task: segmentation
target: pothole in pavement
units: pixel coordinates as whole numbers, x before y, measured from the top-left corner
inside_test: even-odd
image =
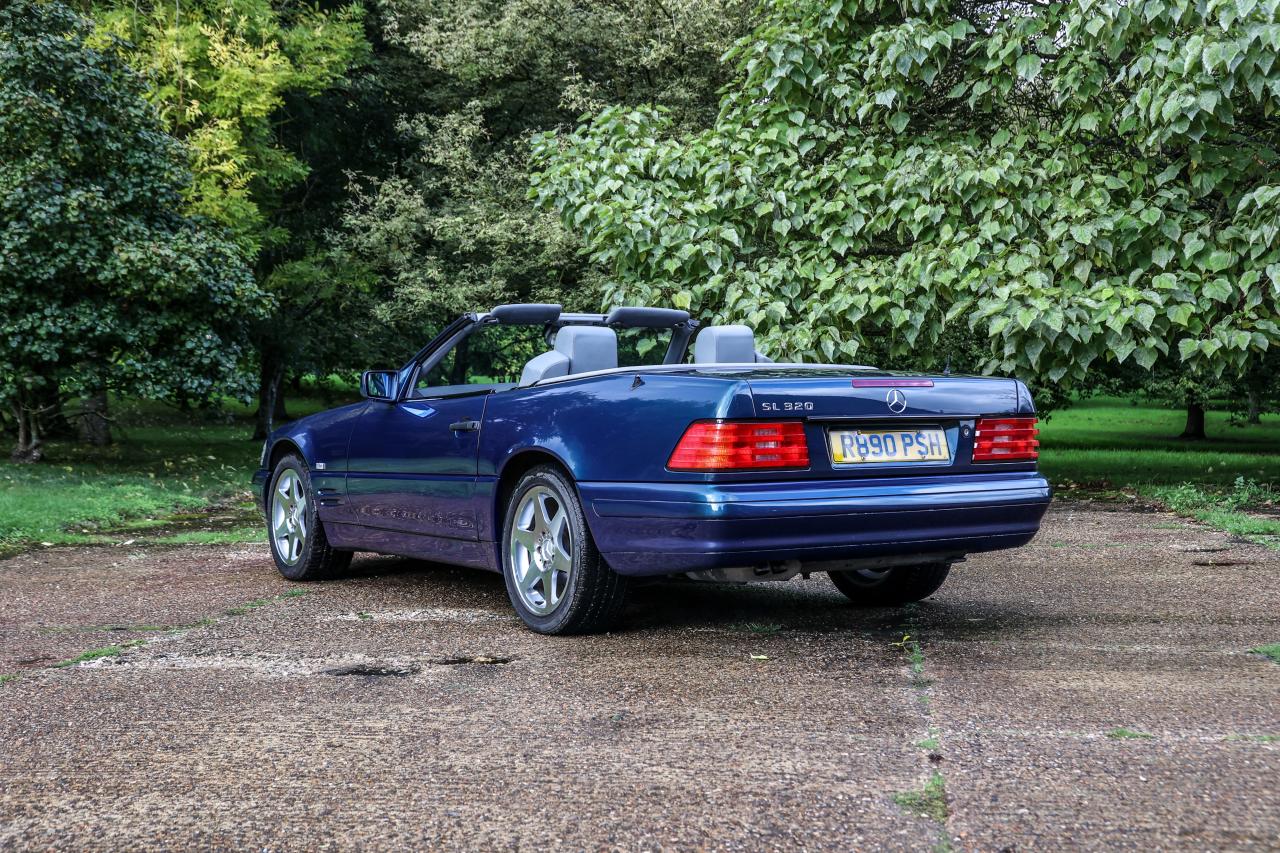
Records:
[[[511,663],[514,658],[488,655],[457,655],[427,660],[420,664],[412,661],[340,660],[322,661],[290,658],[273,655],[230,655],[190,656],[163,654],[152,657],[132,660],[126,664],[145,669],[243,669],[252,670],[264,675],[287,676],[305,676],[324,675],[334,677],[404,678],[421,674],[426,667],[446,667],[472,665],[502,665]],[[116,661],[118,666],[126,661]]]
[[[403,678],[416,675],[423,669],[415,664],[402,665],[367,663],[323,670],[318,674],[336,677]],[[496,665],[512,663],[513,658],[482,655],[466,656],[460,655],[443,658],[433,659],[427,662],[433,666]]]
[[[417,674],[421,669],[415,665],[405,666],[356,665],[347,667],[325,670],[320,673],[327,676],[343,677],[354,676],[365,677],[387,677],[402,678]]]
[[[380,677],[403,678],[421,673],[421,667],[415,664],[397,665],[372,663],[359,664],[324,670],[319,674],[337,677],[357,676],[375,678]],[[429,664],[435,666],[499,665],[510,664],[514,658],[483,655],[466,656],[460,655],[429,660]]]
[[[481,655],[476,656],[458,656],[438,659],[431,661],[433,664],[441,666],[453,666],[473,664],[486,665],[504,665],[512,662],[513,658],[507,657],[496,657]]]

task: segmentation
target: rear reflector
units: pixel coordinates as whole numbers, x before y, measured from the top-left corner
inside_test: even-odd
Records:
[[[1018,418],[981,418],[976,422],[973,455],[973,462],[1000,462],[1037,460],[1039,446],[1037,420],[1034,416]]]
[[[668,461],[668,469],[692,471],[718,471],[808,467],[809,459],[803,424],[798,421],[776,422],[741,421],[703,421],[690,424]]]
[[[924,387],[933,387],[933,381],[929,379],[883,378],[853,378],[851,387],[860,388]]]

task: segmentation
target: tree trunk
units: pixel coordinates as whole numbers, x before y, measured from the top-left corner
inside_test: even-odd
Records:
[[[1187,403],[1187,409],[1186,426],[1179,438],[1197,440],[1206,439],[1205,426],[1205,412],[1203,406],[1199,403]]]
[[[80,440],[84,443],[97,447],[105,447],[111,443],[110,423],[108,417],[108,400],[105,388],[98,388],[89,394],[83,401],[78,427]]]
[[[256,414],[253,440],[264,440],[274,430],[278,419],[283,417],[283,383],[285,366],[283,359],[274,353],[262,352],[259,390],[259,404]]]
[[[454,359],[450,374],[450,385],[461,385],[466,383],[466,371],[470,363],[469,355],[470,335],[459,342],[454,351]]]
[[[273,420],[278,424],[289,419],[285,406],[286,397],[285,390],[285,383],[283,380],[283,365],[282,370],[281,379],[277,386],[274,401]]]
[[[36,396],[29,403],[39,410],[40,426],[40,434],[42,438],[62,438],[73,439],[77,437],[77,429],[63,411],[62,397],[59,389],[55,386],[51,389],[47,388]]]
[[[1246,421],[1250,424],[1260,424],[1261,406],[1261,393],[1257,388],[1248,389],[1248,405]]]
[[[26,464],[37,462],[43,457],[43,451],[38,410],[24,405],[20,399],[11,406],[18,425],[18,439],[10,455],[11,462]]]

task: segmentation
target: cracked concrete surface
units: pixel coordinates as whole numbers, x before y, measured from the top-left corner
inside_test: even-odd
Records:
[[[278,578],[263,547],[50,548],[0,562],[0,673],[19,676],[0,685],[0,847],[188,848],[739,849],[1276,849],[1280,844],[1280,667],[1247,651],[1280,638],[1280,554],[1196,526],[1172,529],[1170,516],[1065,504],[1052,509],[1041,536],[1027,549],[973,557],[934,597],[908,611],[852,609],[824,578],[745,588],[662,582],[638,589],[620,631],[601,637],[546,639],[521,629],[497,576],[388,558],[358,557],[349,578],[304,587]],[[935,771],[945,781],[945,821],[903,806],[897,794],[924,790]],[[138,640],[141,644],[73,666],[54,666],[89,650]],[[914,673],[904,634],[919,643],[921,670]],[[1108,737],[1121,728],[1150,738]]]

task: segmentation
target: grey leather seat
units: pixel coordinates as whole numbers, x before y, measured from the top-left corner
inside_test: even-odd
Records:
[[[694,360],[695,364],[743,364],[769,361],[756,352],[753,331],[745,325],[726,325],[705,327],[698,335],[695,342]]]
[[[603,327],[581,326],[565,326],[557,332],[554,349],[530,360],[523,368],[519,385],[526,386],[542,380],[580,373],[617,368],[617,336],[613,329]]]

